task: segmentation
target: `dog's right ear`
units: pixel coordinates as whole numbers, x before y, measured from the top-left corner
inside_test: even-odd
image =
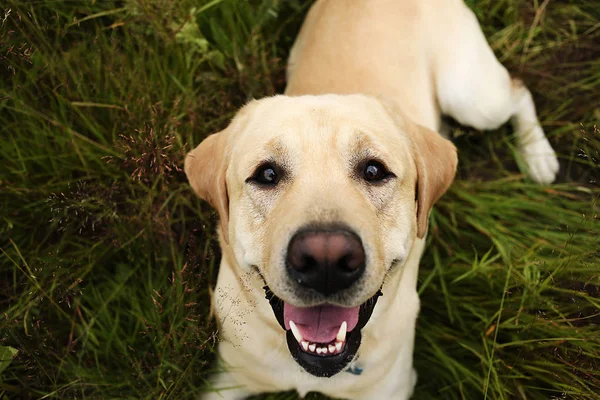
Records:
[[[236,116],[227,128],[206,138],[194,149],[187,154],[184,163],[184,171],[192,188],[198,196],[213,206],[219,214],[222,238],[229,243],[229,200],[226,177],[230,156],[230,144],[232,136],[242,129],[248,112],[248,106],[245,106]]]
[[[204,140],[194,149],[187,154],[184,164],[184,171],[192,188],[199,197],[206,201],[218,211],[223,237],[227,243],[228,239],[229,201],[226,182],[226,175],[228,162],[227,149],[227,129],[211,135]]]

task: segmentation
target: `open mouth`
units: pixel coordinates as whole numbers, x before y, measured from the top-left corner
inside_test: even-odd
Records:
[[[269,301],[279,324],[286,332],[286,337],[289,350],[296,362],[312,375],[319,377],[331,377],[344,369],[355,357],[361,342],[361,330],[369,321],[378,298],[383,293],[379,291],[359,307],[347,308],[327,304],[313,307],[301,308],[284,302],[278,298],[265,286],[266,297]]]

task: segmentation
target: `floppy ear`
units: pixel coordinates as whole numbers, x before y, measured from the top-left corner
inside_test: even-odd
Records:
[[[444,194],[451,184],[455,175],[458,161],[456,148],[449,140],[445,139],[438,133],[417,124],[412,124],[408,131],[412,143],[415,162],[417,170],[417,186],[416,190],[417,204],[417,237],[423,238],[427,230],[429,213],[436,201]]]
[[[228,243],[229,201],[226,182],[226,175],[229,157],[227,150],[228,128],[218,133],[210,135],[205,139],[194,149],[187,154],[184,164],[184,170],[190,184],[197,195],[201,198],[206,201],[218,211],[223,239]]]
[[[458,161],[456,147],[448,140],[444,138],[438,133],[420,125],[414,123],[400,113],[395,103],[386,99],[378,98],[383,107],[392,118],[399,129],[407,134],[410,139],[414,159],[417,171],[416,199],[417,203],[417,236],[422,239],[427,233],[429,212],[437,200],[444,194],[451,184],[455,175]]]
[[[229,199],[226,180],[226,175],[230,160],[230,149],[232,140],[246,125],[250,111],[257,102],[253,100],[240,109],[227,128],[206,138],[194,149],[187,154],[184,163],[184,170],[190,184],[198,196],[208,202],[218,211],[222,236],[224,242],[229,243]]]

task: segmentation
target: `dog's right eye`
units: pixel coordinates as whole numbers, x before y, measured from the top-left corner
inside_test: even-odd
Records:
[[[282,175],[281,169],[277,166],[273,164],[269,163],[265,163],[257,168],[252,177],[247,180],[253,182],[257,183],[261,185],[270,186],[275,186],[279,181]]]

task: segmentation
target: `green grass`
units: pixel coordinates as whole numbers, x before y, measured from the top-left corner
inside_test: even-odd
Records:
[[[246,100],[283,91],[285,57],[308,6],[299,0],[213,1],[202,0],[50,1],[23,2],[7,0],[0,15],[0,356],[9,358],[6,346],[19,350],[8,367],[0,359],[0,398],[106,399],[111,398],[189,399],[202,387],[214,361],[215,327],[209,313],[209,295],[219,255],[214,235],[216,213],[192,195],[181,169],[184,154],[205,136],[220,129]],[[596,125],[600,119],[600,6],[594,1],[469,0],[497,56],[532,89],[543,125],[562,162],[559,183],[545,187],[532,184],[518,171],[510,129],[483,133],[456,126],[460,165],[456,182],[432,215],[428,248],[422,262],[419,289],[422,300],[414,359],[419,376],[415,399],[597,399],[600,392],[600,225],[599,221],[600,135]],[[263,398],[297,398],[291,393]]]

